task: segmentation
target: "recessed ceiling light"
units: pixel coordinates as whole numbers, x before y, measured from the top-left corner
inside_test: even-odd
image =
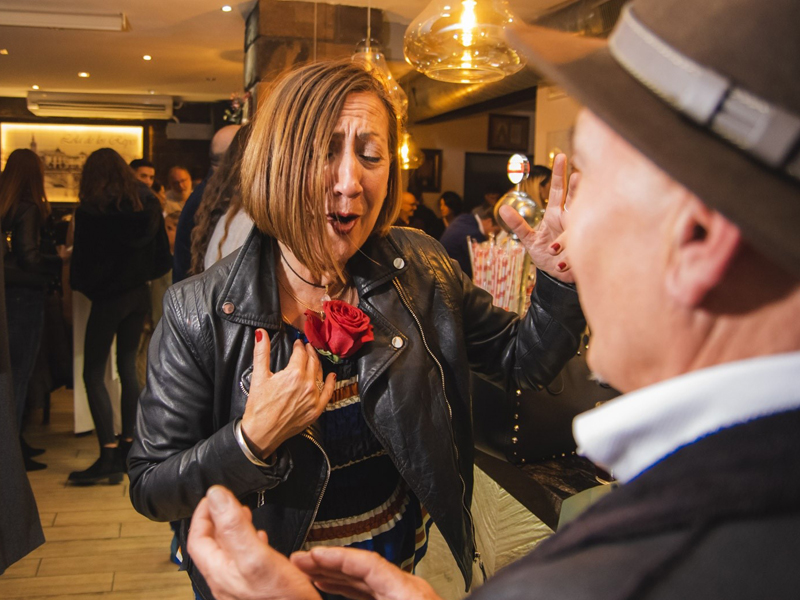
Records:
[[[224,12],[230,12],[232,11],[232,7],[229,5],[225,5],[220,9]]]
[[[41,88],[37,85],[35,84],[30,87],[34,90],[38,90]]]
[[[87,72],[79,72],[78,75],[78,77],[82,78],[86,78],[90,77],[90,74]]]
[[[9,53],[7,49],[3,48],[1,49],[0,50],[0,55],[8,55]]]
[[[153,89],[149,90],[148,92],[150,95],[154,95],[155,94],[155,90],[151,90]]]
[[[152,56],[148,55],[144,55],[143,58],[143,60],[148,61],[152,60]]]

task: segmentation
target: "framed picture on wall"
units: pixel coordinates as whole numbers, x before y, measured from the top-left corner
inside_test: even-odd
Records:
[[[529,135],[530,121],[529,117],[508,115],[489,114],[488,149],[490,150],[520,152],[527,153],[529,149]]]
[[[80,177],[86,158],[95,150],[106,147],[116,150],[127,163],[143,156],[144,138],[144,128],[140,126],[37,124],[28,123],[0,123],[0,168],[4,168],[5,163],[12,151],[21,148],[33,150],[42,160],[45,172],[45,192],[50,202],[77,202]]]
[[[417,190],[421,192],[441,192],[442,162],[442,150],[434,149],[420,149],[424,156],[424,162],[419,168],[411,172],[409,179],[409,188]]]

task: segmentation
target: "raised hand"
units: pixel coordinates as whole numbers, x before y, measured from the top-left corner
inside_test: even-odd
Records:
[[[254,353],[254,364],[249,395],[242,420],[242,432],[251,448],[262,458],[269,456],[285,440],[299,433],[318,419],[333,394],[335,383],[335,375],[330,373],[322,386],[322,368],[318,354],[311,345],[296,341],[287,367],[273,374],[270,369],[270,341],[265,330],[257,329]]]
[[[307,575],[321,591],[342,595],[355,600],[441,600],[427,582],[400,569],[373,552],[362,550],[338,547],[317,547],[308,552],[296,552],[290,558],[291,562]]]
[[[566,170],[567,162],[565,154],[558,154],[554,160],[548,205],[544,216],[536,230],[532,229],[513,208],[506,206],[501,207],[501,216],[520,240],[537,267],[558,279],[565,282],[573,282],[574,278],[571,272],[564,245],[565,217],[566,209],[577,189],[579,181],[579,173],[574,173],[570,178],[567,192]]]
[[[192,559],[202,573],[214,596],[218,600],[320,600],[320,597],[307,577],[284,556],[268,545],[266,533],[262,531],[256,532],[249,509],[238,502],[231,492],[221,486],[212,486],[195,510],[189,531],[187,549]]]

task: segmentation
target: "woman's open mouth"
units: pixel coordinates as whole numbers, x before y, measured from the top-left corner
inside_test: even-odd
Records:
[[[342,235],[348,234],[354,228],[359,217],[360,216],[352,213],[330,213],[327,215],[329,223],[337,234]]]

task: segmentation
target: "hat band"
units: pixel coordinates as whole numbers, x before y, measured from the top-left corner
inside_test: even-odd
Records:
[[[736,85],[727,78],[714,71],[699,64],[667,44],[643,25],[628,5],[623,10],[621,18],[609,39],[609,49],[612,55],[627,72],[682,114],[727,140],[753,158],[800,181],[800,117],[769,102]]]

